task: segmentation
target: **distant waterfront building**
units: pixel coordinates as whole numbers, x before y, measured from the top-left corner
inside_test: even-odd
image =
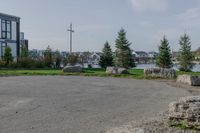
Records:
[[[5,51],[5,49],[8,45],[12,50],[12,55],[14,58],[15,59],[20,56],[20,18],[15,16],[4,14],[5,13],[0,13],[0,58],[3,58]]]
[[[29,56],[34,59],[38,59],[39,56],[38,55],[37,49],[32,49],[34,50],[29,50]]]
[[[31,49],[33,50],[29,50],[29,56],[33,59],[40,59],[44,57],[44,54],[45,50]],[[69,53],[70,52],[64,51],[61,52],[59,51],[62,58],[64,58],[68,57]],[[56,55],[54,54],[58,51],[52,51],[52,55]]]
[[[138,51],[133,51],[133,55],[135,60],[137,64],[146,64],[155,63],[155,58],[157,57],[158,53],[156,52],[152,52]]]
[[[69,54],[70,53],[66,51],[62,51],[61,53],[61,57],[66,58]]]
[[[99,65],[100,57],[101,57],[101,53],[99,52],[91,52],[88,60],[88,64],[93,65]]]
[[[148,57],[148,53],[144,51],[135,51],[135,55],[136,53],[135,57],[142,58],[147,58]]]
[[[29,56],[33,59],[38,59],[43,58],[44,54],[44,51],[46,50],[42,50],[32,49],[33,50],[29,50]]]
[[[21,47],[24,46],[25,46],[28,51],[29,46],[28,45],[28,41],[29,40],[25,39],[24,34],[24,32],[20,32],[20,54],[21,52]]]
[[[151,51],[153,52],[148,52],[148,57],[151,58],[156,58],[158,54],[159,53],[155,52]]]

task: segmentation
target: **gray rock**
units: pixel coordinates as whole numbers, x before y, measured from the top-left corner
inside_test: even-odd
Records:
[[[189,127],[195,127],[199,129],[200,129],[200,96],[189,96],[191,97],[186,97],[182,98],[178,101],[170,103],[169,106],[169,119],[175,121],[175,123],[179,124],[184,123]]]
[[[128,70],[125,68],[111,67],[107,67],[106,72],[108,74],[128,74]]]
[[[175,78],[176,76],[176,71],[174,69],[170,69],[158,68],[146,68],[148,69],[144,69],[144,73],[146,77],[162,78]]]
[[[177,82],[182,83],[188,84],[192,86],[200,86],[200,76],[196,76],[186,75],[180,75],[179,77],[178,75]]]
[[[118,68],[117,70],[118,74],[128,74],[128,70],[125,68]]]
[[[78,73],[82,72],[82,68],[79,66],[67,66],[63,68],[63,72],[68,73]]]
[[[116,67],[107,67],[106,69],[106,73],[109,74],[117,74],[117,72],[118,72]]]

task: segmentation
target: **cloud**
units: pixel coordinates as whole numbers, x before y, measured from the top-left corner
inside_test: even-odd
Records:
[[[191,27],[189,28],[194,27],[200,27],[200,8],[190,8],[188,9],[183,13],[176,15],[176,16],[182,27]]]
[[[189,8],[191,9],[187,9],[184,13],[178,15],[178,18],[182,20],[191,20],[198,19],[200,16],[200,8]]]
[[[152,11],[155,12],[166,11],[168,7],[168,5],[167,0],[130,0],[132,4],[134,10],[140,12]]]

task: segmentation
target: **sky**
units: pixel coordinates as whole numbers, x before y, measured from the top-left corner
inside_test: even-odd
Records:
[[[157,51],[161,40],[164,35],[168,38],[171,47],[174,51],[179,49],[179,44],[178,44],[180,36],[186,33],[191,37],[192,45],[192,51],[200,47],[200,0],[0,0],[0,12],[21,17],[21,31],[25,32],[25,36],[29,41],[29,49],[44,49],[49,45],[54,50],[58,49],[62,51],[69,51],[69,33],[67,30],[71,22],[73,23],[73,27],[75,31],[73,35],[73,51],[101,51],[105,42],[108,40],[114,51],[115,47],[115,41],[118,31],[123,27],[127,33],[127,39],[132,42],[131,49],[138,51]]]

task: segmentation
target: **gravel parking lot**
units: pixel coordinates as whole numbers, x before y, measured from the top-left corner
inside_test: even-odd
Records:
[[[143,120],[150,119],[167,110],[169,102],[176,100],[182,96],[191,95],[188,91],[168,85],[165,83],[155,81],[145,80],[126,79],[114,78],[87,77],[75,76],[34,76],[28,77],[0,77],[0,133],[103,133],[108,130],[125,124],[132,121]]]

